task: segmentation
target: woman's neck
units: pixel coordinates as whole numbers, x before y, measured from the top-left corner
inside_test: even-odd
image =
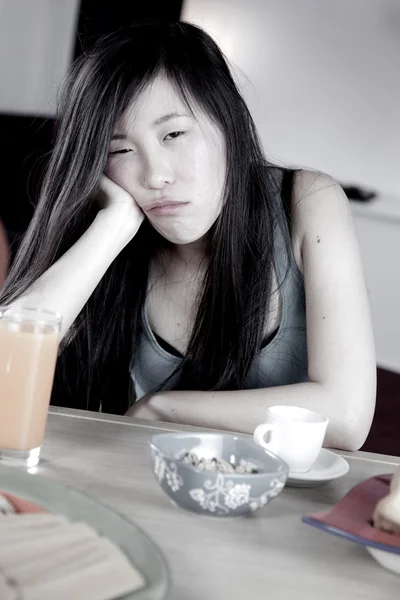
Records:
[[[204,262],[206,255],[206,242],[204,238],[188,244],[174,245],[170,250],[166,258],[166,262],[172,262],[176,267],[192,272],[199,270]]]

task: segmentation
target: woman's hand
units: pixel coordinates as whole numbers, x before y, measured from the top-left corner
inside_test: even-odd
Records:
[[[144,213],[140,208],[134,199],[127,191],[112,180],[107,175],[103,174],[96,199],[100,207],[100,211],[106,218],[110,219],[110,224],[119,231],[125,232],[131,240],[134,237],[145,217]]]

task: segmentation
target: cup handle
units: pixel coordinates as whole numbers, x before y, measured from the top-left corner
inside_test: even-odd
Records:
[[[265,434],[269,432],[273,435],[274,425],[264,423],[257,426],[255,430],[253,435],[254,441],[265,449],[270,450],[272,441],[267,443],[264,439]]]

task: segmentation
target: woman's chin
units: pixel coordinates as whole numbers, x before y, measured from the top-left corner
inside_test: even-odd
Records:
[[[182,231],[174,232],[168,232],[157,229],[158,233],[172,244],[180,246],[186,245],[195,244],[201,241],[204,237],[206,233],[200,232],[180,232]]]

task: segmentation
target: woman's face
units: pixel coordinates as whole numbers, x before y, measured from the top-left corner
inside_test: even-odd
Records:
[[[126,112],[115,129],[105,173],[118,184],[131,194],[153,226],[160,234],[174,244],[189,244],[199,240],[208,232],[220,213],[222,207],[226,168],[226,151],[223,134],[201,110],[194,111],[196,119],[190,113],[171,83],[165,78],[159,77],[147,87],[137,100]]]

